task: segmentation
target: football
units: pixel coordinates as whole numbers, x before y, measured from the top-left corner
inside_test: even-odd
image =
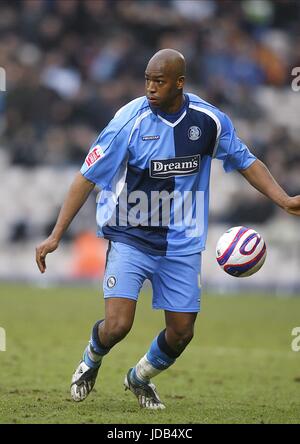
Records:
[[[245,277],[253,275],[255,273],[261,268],[265,261],[266,257],[266,245],[261,235],[253,229],[242,226],[229,228],[219,239],[216,248],[216,258],[221,268],[227,273],[235,277]]]

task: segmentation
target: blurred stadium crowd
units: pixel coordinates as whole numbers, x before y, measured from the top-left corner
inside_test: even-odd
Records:
[[[292,194],[300,193],[300,154],[299,95],[291,89],[291,72],[293,67],[300,66],[300,2],[291,0],[160,0],[0,0],[0,66],[6,69],[7,92],[0,94],[0,173],[2,177],[0,195],[2,222],[7,220],[6,229],[2,230],[0,240],[18,241],[46,234],[50,229],[67,186],[74,172],[81,164],[92,141],[122,105],[136,97],[144,94],[144,71],[147,60],[159,49],[169,47],[177,49],[185,55],[188,67],[187,90],[198,94],[227,112],[233,120],[240,136],[244,139],[253,152],[265,161],[281,184]],[[274,206],[242,184],[241,178],[230,175],[227,198],[223,198],[224,185],[215,183],[216,191],[212,206],[212,221],[228,224],[263,223],[279,215]],[[77,223],[94,227],[94,203],[89,205]],[[21,197],[9,197],[11,192],[22,190]]]

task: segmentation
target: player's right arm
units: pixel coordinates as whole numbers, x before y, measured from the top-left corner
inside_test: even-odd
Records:
[[[78,172],[68,192],[61,209],[56,223],[51,235],[36,248],[36,263],[41,273],[44,273],[46,269],[46,263],[45,261],[47,254],[56,250],[63,235],[75,216],[87,199],[89,195],[96,185],[86,178],[79,172]]]
[[[110,189],[111,184],[122,164],[127,161],[129,140],[135,120],[138,116],[139,109],[145,98],[141,98],[132,102],[119,110],[107,126],[100,134],[92,146],[84,162],[80,171],[75,178],[69,190],[60,212],[55,226],[50,236],[36,248],[36,261],[39,269],[43,274],[46,269],[45,259],[47,254],[56,250],[64,233],[81,207],[87,199],[90,193],[96,185],[102,190]]]

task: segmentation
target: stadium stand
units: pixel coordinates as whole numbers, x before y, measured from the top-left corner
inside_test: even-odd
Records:
[[[292,90],[292,68],[300,65],[300,4],[296,1],[279,0],[241,1],[204,0],[200,1],[152,0],[84,0],[0,0],[0,66],[6,70],[6,92],[0,92],[0,212],[0,279],[39,279],[33,260],[34,245],[49,231],[74,174],[81,164],[90,145],[118,108],[133,98],[143,95],[145,63],[156,50],[166,47],[176,48],[185,54],[188,65],[188,89],[220,107],[231,116],[239,134],[255,154],[265,161],[280,183],[292,194],[300,193],[300,156],[299,93]],[[204,269],[208,285],[221,288],[224,276],[215,272],[214,247],[217,238],[228,226],[248,224],[262,231],[272,250],[263,272],[255,277],[256,284],[272,288],[283,286],[292,290],[300,286],[300,237],[296,222],[249,188],[238,174],[225,175],[217,162],[213,171],[210,233]],[[74,277],[72,270],[72,241],[83,232],[95,230],[95,192],[75,221],[65,239],[65,248],[49,260],[48,280]],[[277,260],[282,265],[276,277],[272,271]],[[236,280],[228,280],[228,285],[239,285]],[[103,252],[100,261],[103,270]],[[247,284],[254,284],[252,277]]]

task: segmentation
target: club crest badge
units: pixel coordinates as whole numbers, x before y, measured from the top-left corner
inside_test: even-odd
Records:
[[[112,288],[116,285],[116,280],[115,276],[109,276],[107,280],[107,287],[111,289]]]
[[[196,126],[191,126],[188,130],[188,138],[192,141],[197,141],[201,136],[202,132],[200,128]]]

